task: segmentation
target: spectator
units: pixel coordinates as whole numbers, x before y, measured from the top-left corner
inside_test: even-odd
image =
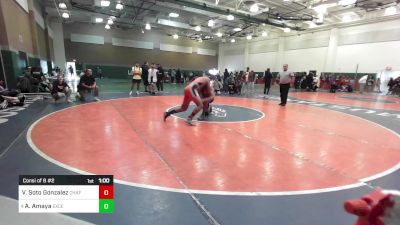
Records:
[[[72,77],[74,73],[74,70],[71,64],[68,69],[71,77]]]
[[[6,88],[4,80],[0,80],[0,109],[4,109],[8,107],[8,106],[12,106],[16,105],[21,106],[23,105],[25,100],[25,96],[23,95],[17,97],[19,93],[15,90],[9,90]]]
[[[270,72],[270,68],[267,68],[266,72],[265,70],[264,81],[264,98],[265,96],[266,98],[269,93],[272,77],[272,73]]]
[[[391,92],[392,95],[399,95],[400,97],[400,77],[396,77],[398,78],[395,78],[393,84],[394,82]]]
[[[55,70],[57,74],[61,73],[61,69],[57,66],[56,66]]]
[[[4,109],[10,106],[24,106],[25,96],[23,95],[19,97],[14,97],[2,95],[0,95],[0,109]]]
[[[182,83],[186,83],[188,78],[188,76],[187,71],[183,71],[183,79]]]
[[[84,74],[85,75],[81,76],[77,89],[78,89],[77,98],[82,101],[85,101],[85,98],[86,94],[92,93],[94,96],[93,100],[94,99],[96,101],[100,101],[99,97],[98,99],[99,91],[99,90],[96,84],[95,78],[93,77],[91,69],[86,69]]]
[[[234,84],[235,89],[235,93],[239,94],[240,96],[242,92],[242,83],[244,75],[242,70],[241,72],[240,70],[240,73],[236,73],[235,78],[235,86]]]
[[[18,86],[22,93],[26,93],[37,92],[38,90],[39,81],[33,77],[32,78],[31,72],[32,74],[32,68],[29,66],[27,66],[24,73],[24,76],[19,80],[18,85]]]
[[[307,91],[314,90],[314,84],[313,86],[314,78],[314,77],[312,72],[308,72],[310,73],[306,76],[305,80],[306,84],[306,89]]]
[[[230,75],[227,69],[225,67],[225,70],[223,76],[223,90],[224,92],[228,92],[228,84],[227,79],[228,79]]]
[[[155,64],[153,63],[152,62],[150,69],[148,71],[148,84],[149,82],[148,89],[149,93],[155,95],[155,85],[157,82],[157,74],[158,70],[155,68]]]
[[[56,77],[57,76],[57,72],[54,70],[52,70],[51,73],[51,77]]]
[[[295,84],[294,86],[296,90],[300,88],[301,83],[302,75],[301,73],[296,73],[295,76]]]
[[[360,94],[364,94],[363,93],[365,90],[368,77],[368,75],[365,75],[361,77],[358,81],[360,90]]]
[[[180,70],[178,67],[178,70],[176,72],[176,76],[175,79],[176,77],[176,82],[177,84],[182,83],[182,75]]]
[[[378,93],[382,93],[381,88],[380,90],[381,82],[380,78],[377,78],[376,82],[375,83],[375,88]]]
[[[282,106],[285,106],[287,102],[287,99],[290,87],[290,84],[294,75],[292,72],[288,71],[288,64],[284,64],[283,67],[283,71],[279,72],[277,79],[278,84],[279,82],[280,88],[280,93],[281,103],[278,105]]]
[[[244,73],[242,77],[242,82],[243,82],[242,86],[244,94],[247,94],[249,92],[251,79],[250,75],[251,76],[249,67],[247,67],[245,72]]]
[[[212,82],[212,86],[214,90],[215,94],[219,95],[221,93],[220,91],[223,86],[222,81],[222,79],[221,78],[217,79],[219,78],[215,78]]]
[[[66,102],[71,103],[72,101],[70,100],[71,90],[69,86],[65,81],[63,76],[61,74],[57,76],[57,80],[53,82],[52,89],[51,93],[56,103],[60,100],[64,98],[65,98]]]
[[[102,78],[103,75],[102,74],[102,69],[99,67],[97,67],[96,70],[97,75],[101,80]]]
[[[374,77],[371,75],[369,75],[366,83],[367,92],[372,92],[373,90],[374,85],[375,81]]]
[[[160,64],[157,64],[157,71],[158,69],[157,76],[157,84],[156,82],[158,92],[163,91],[163,85],[165,77],[163,68],[162,67]]]
[[[389,81],[387,87],[388,85],[388,91],[387,95],[391,94],[394,84],[395,86],[395,82],[392,76]]]
[[[132,66],[132,72],[131,70],[132,76],[131,90],[129,94],[130,95],[132,95],[133,88],[136,83],[136,94],[139,95],[139,88],[141,80],[142,73],[142,69],[137,62],[133,68]]]
[[[171,83],[177,82],[175,80],[176,72],[174,68],[170,73]]]
[[[149,68],[147,60],[145,63],[144,61],[144,63],[141,68],[142,68],[142,78],[145,89],[145,92],[148,92],[148,87],[149,83],[148,82],[148,72]]]

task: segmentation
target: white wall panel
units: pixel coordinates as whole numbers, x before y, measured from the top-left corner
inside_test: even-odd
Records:
[[[192,47],[188,47],[176,45],[173,45],[160,43],[160,50],[163,51],[177,52],[188,53],[192,53],[193,51]]]
[[[83,43],[98,44],[104,44],[104,37],[102,36],[92,35],[80,34],[76,34],[72,33],[71,36],[71,42],[79,42]]]
[[[348,45],[338,46],[336,62],[336,68],[337,72],[355,72],[357,64],[359,64],[358,71],[361,72],[375,72],[386,68],[386,66],[392,66],[394,70],[398,70],[400,67],[400,41],[395,41],[391,42],[385,42],[364,44],[352,45]]]
[[[197,48],[197,54],[201,55],[205,55],[216,56],[216,50],[211,49]]]
[[[324,66],[327,49],[327,47],[323,47],[321,48],[300,49],[298,50],[289,50],[284,52],[284,56],[283,63],[289,65],[289,70],[294,71],[303,71],[316,70],[320,73],[322,71]],[[281,70],[283,68],[274,68],[277,70]]]
[[[275,52],[269,52],[267,53],[261,53],[253,54],[249,54],[249,58],[248,60],[250,69],[255,71],[258,72],[263,72],[268,68],[272,69],[270,70],[275,72],[276,68],[274,68],[276,63],[276,57],[277,53]]]
[[[129,47],[135,48],[150,49],[154,49],[154,45],[153,42],[138,41],[134,40],[117,38],[112,38],[112,45],[116,46]]]

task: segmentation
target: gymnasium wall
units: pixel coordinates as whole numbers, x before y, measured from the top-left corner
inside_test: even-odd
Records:
[[[40,12],[40,6],[38,1],[28,0],[2,0],[0,3],[0,27],[1,31],[0,36],[0,42],[2,62],[4,67],[3,76],[5,79],[8,86],[12,88],[16,86],[18,76],[22,75],[25,67],[29,65],[32,66],[40,66],[42,60],[44,64],[51,61],[51,57],[46,50],[46,40],[45,23],[41,13]]]
[[[73,23],[75,24],[64,24],[63,27],[66,60],[69,61],[76,59],[77,63],[101,65],[107,66],[107,68],[116,67],[115,72],[120,72],[121,68],[131,67],[136,63],[142,64],[145,61],[159,63],[165,68],[176,68],[198,70],[208,70],[212,68],[216,68],[218,64],[218,43],[205,42],[201,43],[189,40],[181,37],[176,40],[153,28],[151,31],[147,31],[143,35],[139,29],[131,30],[120,30],[112,29],[108,30],[104,29],[104,24]]]
[[[33,51],[32,38],[30,29],[29,14],[23,7],[13,0],[7,0],[5,1],[1,1],[2,18],[4,22],[5,27],[6,40],[2,43],[1,54],[4,68],[5,80],[8,86],[15,87],[17,82],[17,76],[21,75],[23,70],[22,70],[27,64],[27,59],[24,60],[20,58],[19,51],[27,53],[32,55]]]
[[[17,50],[32,54],[33,52],[32,36],[30,28],[30,21],[29,12],[22,8],[18,3],[13,0],[4,0],[6,1],[1,1],[3,17],[5,24],[6,31],[7,35],[8,45]]]
[[[280,38],[275,36],[262,40],[243,41],[234,43],[224,43],[220,44],[219,49],[220,54],[218,67],[221,71],[225,68],[233,70],[242,70],[247,66],[256,71],[263,71],[269,67],[273,71],[281,70],[282,64],[289,63],[289,69],[293,71],[301,71],[316,70],[319,72],[355,72],[358,65],[358,73],[374,73],[384,69],[388,66],[395,68],[400,66],[400,19],[371,24],[339,28],[335,30],[314,31],[309,33],[293,34]],[[336,38],[336,45],[332,40]]]

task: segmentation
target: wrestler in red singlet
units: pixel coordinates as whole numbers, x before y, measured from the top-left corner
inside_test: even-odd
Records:
[[[210,79],[207,77],[198,77],[185,87],[184,92],[184,97],[182,105],[177,109],[173,109],[168,111],[164,113],[164,122],[167,118],[167,117],[173,114],[181,112],[186,111],[191,101],[193,101],[196,105],[196,107],[189,116],[187,120],[189,124],[193,125],[192,120],[195,115],[201,110],[202,110],[204,105],[203,102],[207,102],[207,106],[210,99],[214,98],[212,94],[210,97],[202,98],[200,94],[198,93],[204,93],[209,92],[206,90],[211,90]]]

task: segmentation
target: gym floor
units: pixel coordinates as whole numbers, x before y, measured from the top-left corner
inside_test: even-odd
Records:
[[[188,126],[184,120],[188,113],[177,114],[163,121],[162,114],[166,109],[177,106],[181,103],[183,85],[167,84],[164,93],[150,97],[145,92],[137,96],[128,96],[130,81],[105,79],[99,81],[101,102],[86,103],[56,104],[37,96],[29,96],[26,106],[0,111],[0,206],[0,217],[12,225],[28,218],[34,224],[48,224],[49,218],[42,215],[26,215],[7,212],[6,208],[18,207],[15,202],[18,198],[18,174],[113,174],[115,181],[115,212],[111,214],[65,214],[58,224],[200,225],[204,224],[251,225],[267,224],[282,225],[333,225],[354,224],[355,218],[344,211],[343,204],[344,200],[357,198],[379,187],[386,189],[400,189],[400,98],[370,94],[311,92],[291,92],[287,107],[279,107],[279,89],[273,86],[269,99],[262,96],[262,86],[257,86],[254,92],[243,96],[216,96],[211,116],[205,121],[198,122],[196,126]]]

